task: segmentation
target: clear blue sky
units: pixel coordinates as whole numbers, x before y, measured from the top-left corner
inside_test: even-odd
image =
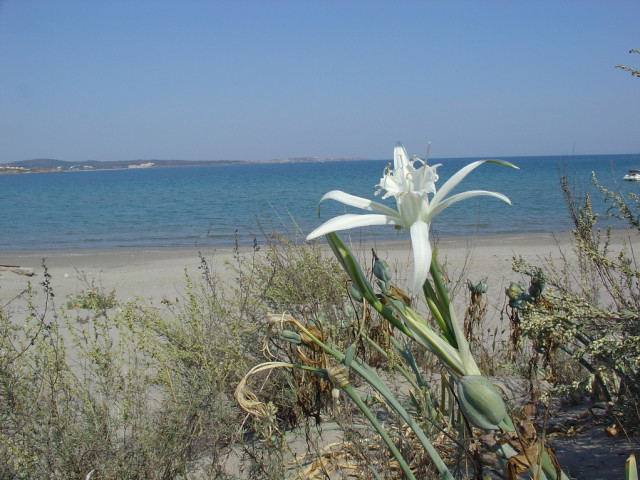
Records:
[[[342,0],[185,1],[141,0],[70,1],[0,0],[0,163],[35,158],[53,158],[72,161],[149,159],[250,160],[308,156],[390,158],[395,141],[402,140],[410,154],[423,155],[428,141],[433,141],[431,157],[640,153],[640,79],[613,67],[619,63],[640,67],[640,56],[627,53],[632,48],[640,48],[640,1],[374,1]]]

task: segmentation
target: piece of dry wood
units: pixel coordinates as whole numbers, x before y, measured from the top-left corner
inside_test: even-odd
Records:
[[[32,276],[36,275],[33,269],[10,265],[0,265],[0,271],[8,271],[21,275]]]

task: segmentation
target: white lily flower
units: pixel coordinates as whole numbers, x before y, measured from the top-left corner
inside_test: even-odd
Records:
[[[481,164],[488,162],[518,168],[508,162],[497,160],[486,160],[473,162],[459,170],[436,191],[435,182],[439,179],[435,169],[441,165],[428,166],[426,156],[424,161],[415,158],[410,160],[404,147],[399,143],[394,147],[394,167],[388,166],[378,186],[380,187],[376,194],[386,191],[382,198],[396,197],[397,211],[383,204],[337,190],[330,191],[321,198],[320,203],[328,199],[332,199],[347,205],[369,211],[374,213],[361,215],[353,214],[344,214],[328,220],[309,234],[307,241],[332,232],[359,227],[381,225],[392,225],[409,230],[413,249],[414,269],[412,292],[418,293],[427,278],[431,263],[432,251],[429,239],[429,226],[433,217],[449,206],[467,198],[482,195],[495,197],[511,204],[509,198],[500,193],[481,190],[472,190],[444,198],[467,175]],[[430,201],[427,194],[434,194]],[[415,162],[420,164],[416,169]]]

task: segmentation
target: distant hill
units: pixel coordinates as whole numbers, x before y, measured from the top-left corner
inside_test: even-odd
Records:
[[[13,162],[7,165],[16,166],[20,166],[26,169],[54,169],[59,166],[63,166],[63,168],[67,168],[71,167],[74,163],[65,161],[53,159],[31,159],[33,160],[28,160]]]
[[[303,157],[299,158],[292,158],[268,160],[256,161],[242,161],[220,160],[211,161],[171,160],[156,160],[158,159],[144,160],[104,161],[87,160],[80,162],[71,162],[63,160],[51,159],[34,159],[11,162],[8,166],[17,167],[22,167],[26,170],[56,170],[65,171],[95,169],[97,170],[118,169],[130,168],[130,166],[161,167],[177,167],[200,166],[257,163],[284,163],[346,161],[363,160],[359,158],[337,158],[315,157]]]

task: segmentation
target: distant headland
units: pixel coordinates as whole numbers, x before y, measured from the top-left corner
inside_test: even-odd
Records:
[[[246,161],[230,160],[204,160],[200,161],[184,160],[140,160],[106,161],[89,160],[81,162],[74,162],[52,159],[36,159],[17,161],[7,164],[0,164],[0,174],[44,173],[49,172],[68,172],[142,168],[182,167],[205,166],[215,166],[241,164],[293,163],[316,162],[332,162],[365,160],[361,158],[341,157],[299,157],[268,160],[250,160]]]

